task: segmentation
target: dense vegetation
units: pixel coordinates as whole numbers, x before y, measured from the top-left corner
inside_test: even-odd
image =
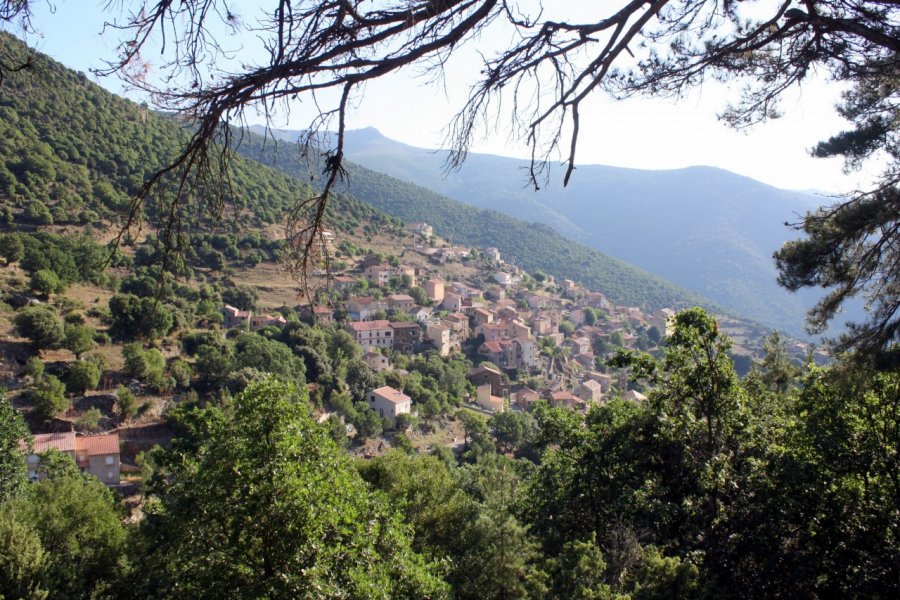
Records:
[[[133,196],[156,170],[164,165],[188,138],[183,128],[175,121],[103,90],[81,73],[72,72],[44,55],[34,54],[31,68],[4,77],[0,92],[0,220],[8,224],[15,220],[18,227],[48,225],[96,225],[100,219],[122,224]],[[231,162],[228,181],[223,183],[229,207],[217,224],[229,226],[259,227],[282,222],[286,208],[312,192],[306,184],[236,156]],[[347,230],[365,221],[377,227],[397,226],[394,220],[348,197],[337,198],[328,211],[329,226]],[[164,186],[156,191],[143,213],[153,221],[159,219],[159,210],[169,202],[171,190]],[[0,32],[0,55],[22,58],[27,51],[24,45],[6,32]],[[208,218],[204,223],[197,211],[185,211],[183,216],[189,231],[212,224]]]
[[[169,417],[180,433],[170,449],[153,451],[144,521],[122,526],[113,496],[97,483],[84,479],[61,455],[48,454],[40,467],[49,477],[38,484],[24,485],[23,457],[11,445],[22,433],[21,416],[4,410],[0,449],[5,498],[0,505],[0,593],[18,597],[178,597],[188,591],[193,597],[315,597],[600,598],[668,598],[892,597],[897,575],[900,448],[900,377],[895,373],[871,373],[855,364],[797,370],[774,339],[765,360],[741,381],[726,353],[730,344],[702,310],[680,312],[661,361],[642,355],[619,356],[652,388],[645,404],[613,400],[583,415],[539,404],[532,413],[504,413],[488,419],[463,409],[457,416],[466,429],[466,444],[459,458],[440,446],[429,457],[397,449],[370,461],[351,463],[334,443],[332,427],[311,421],[305,390],[261,373],[235,397],[217,392],[204,402],[186,401]],[[428,360],[415,367],[425,377]],[[90,546],[90,554],[70,550]]]

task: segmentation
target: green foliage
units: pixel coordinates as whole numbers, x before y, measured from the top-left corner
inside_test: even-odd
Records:
[[[30,433],[21,415],[15,411],[5,394],[0,389],[0,503],[19,492],[27,481],[25,459],[19,446],[20,440],[30,440]]]
[[[137,413],[138,404],[134,395],[128,388],[123,385],[118,386],[116,396],[116,404],[117,410],[124,420],[132,418]]]
[[[157,299],[150,297],[140,298],[131,294],[117,294],[110,299],[109,306],[112,318],[112,330],[116,335],[128,339],[138,338],[149,340],[156,339],[169,333],[173,327],[174,321],[172,310],[166,305]]]
[[[233,306],[241,310],[251,310],[255,309],[256,303],[259,299],[259,295],[255,288],[243,285],[236,285],[226,288],[222,293],[222,301],[226,304]]]
[[[83,413],[76,423],[76,427],[81,431],[91,432],[92,433],[98,431],[99,427],[99,422],[102,417],[102,414],[98,408],[90,408]]]
[[[12,585],[32,591],[32,598],[82,598],[107,593],[110,586],[123,572],[126,531],[120,522],[120,512],[114,494],[98,481],[81,475],[70,458],[66,457],[72,469],[57,472],[51,477],[30,486],[27,493],[0,506],[0,564],[0,572],[5,571],[12,561],[4,558],[15,554],[18,570],[12,578],[3,573],[3,586]],[[6,595],[11,589],[7,588],[0,591]],[[24,547],[6,545],[24,543]],[[45,590],[46,596],[34,592]]]
[[[92,326],[87,325],[67,324],[64,327],[64,334],[63,347],[73,352],[79,360],[83,354],[92,350],[95,346],[94,338],[96,333]]]
[[[37,381],[33,389],[30,393],[31,400],[37,415],[44,420],[49,420],[68,410],[71,404],[65,395],[65,386],[59,379],[52,375],[48,375]]]
[[[111,222],[128,210],[129,202],[147,178],[174,157],[190,136],[178,122],[109,93],[78,74],[37,53],[28,53],[35,68],[7,74],[0,96],[0,196],[14,197],[26,208],[12,217],[41,225],[52,222],[55,214],[65,222]],[[259,226],[279,222],[294,199],[313,192],[303,183],[239,156],[234,156],[227,174],[231,187],[223,199],[241,209],[234,212],[237,226]],[[366,219],[378,227],[389,225],[399,230],[402,224],[353,199],[336,196],[326,210],[326,220],[337,230],[350,229]],[[156,222],[169,211],[176,186],[175,179],[165,179],[137,216]],[[208,237],[208,250],[196,254],[202,264],[223,268],[228,255],[240,258],[232,244],[224,244]],[[191,233],[211,225],[197,211],[185,210],[179,212],[184,232]],[[22,44],[5,33],[0,41],[0,55],[26,55]],[[271,260],[275,246],[259,239],[248,242]],[[146,257],[155,262],[164,255],[153,248]],[[70,282],[58,269],[53,269],[62,280]]]
[[[125,372],[132,377],[145,382],[151,382],[159,380],[163,375],[165,364],[165,359],[161,352],[154,348],[144,349],[142,344],[138,342],[133,342],[124,345],[122,354],[125,361]]]
[[[0,255],[8,264],[19,261],[24,257],[24,245],[19,235],[14,233],[0,235]]]
[[[10,511],[0,506],[0,595],[4,598],[15,598],[25,600],[45,600],[49,593],[42,580],[49,559],[48,552],[43,548],[39,535],[31,525],[20,520]]]
[[[39,357],[30,357],[26,362],[24,374],[31,377],[34,381],[38,379],[44,374],[44,364]]]
[[[28,234],[17,234],[24,246],[24,255],[21,261],[22,268],[32,273],[44,270],[54,273],[63,287],[79,281],[103,284],[107,280],[103,268],[109,260],[114,267],[120,255],[111,255],[109,250],[99,245],[89,235],[71,235],[65,236],[44,232],[37,232]]]
[[[64,337],[63,325],[53,309],[42,305],[35,305],[26,307],[17,312],[14,319],[15,326],[19,334],[29,339],[35,348],[41,349],[48,348],[53,348],[63,341]]]
[[[490,431],[502,453],[517,452],[529,441],[534,434],[534,420],[529,414],[510,410],[494,415],[489,422]]]
[[[188,436],[158,458],[166,483],[153,488],[156,499],[149,507],[142,527],[147,555],[145,562],[154,594],[176,594],[200,598],[245,597],[296,597],[437,598],[447,596],[447,590],[422,557],[412,551],[401,522],[380,497],[371,493],[324,430],[313,422],[297,389],[271,379],[252,384],[229,405],[195,410],[189,417]]]
[[[69,394],[82,394],[86,391],[96,389],[101,377],[101,372],[97,365],[92,361],[88,360],[79,360],[72,363],[69,367],[66,377],[66,389]]]
[[[252,368],[264,373],[269,373],[281,376],[286,380],[300,383],[304,383],[305,366],[292,352],[288,346],[275,340],[271,340],[254,333],[245,333],[238,336],[235,340],[235,347],[236,351],[234,362],[235,368]]]
[[[46,269],[42,269],[33,273],[31,277],[30,284],[31,290],[41,297],[46,298],[53,294],[61,293],[64,289],[64,285],[53,271]]]
[[[176,359],[169,365],[169,371],[177,386],[183,388],[189,388],[193,374],[193,370],[190,364],[186,361],[180,359]]]

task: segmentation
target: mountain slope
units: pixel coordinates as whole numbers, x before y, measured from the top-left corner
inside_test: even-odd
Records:
[[[423,221],[433,225],[437,234],[458,243],[482,247],[496,246],[504,257],[531,272],[541,270],[560,279],[569,278],[608,295],[613,302],[653,309],[668,306],[700,305],[723,310],[706,299],[636,267],[566,238],[547,225],[527,222],[495,211],[480,209],[448,198],[427,189],[352,163],[347,163],[349,177],[339,190],[352,195],[391,215],[408,222]],[[299,158],[295,144],[265,140],[262,136],[247,132],[238,150],[243,155],[307,181],[312,173],[321,172],[321,165],[309,165]]]
[[[460,171],[443,176],[444,153],[408,146],[387,138],[372,128],[347,132],[346,157],[368,167],[429,188],[463,202],[550,225],[564,235],[672,281],[747,316],[801,336],[804,313],[821,294],[810,290],[795,295],[777,286],[772,252],[797,233],[783,225],[828,199],[804,193],[784,191],[720,169],[700,167],[668,171],[651,171],[590,165],[579,166],[568,188],[560,187],[561,173],[552,171],[550,181],[538,193],[524,185],[526,161],[483,154],[471,154]],[[277,134],[284,139],[294,139],[297,133],[282,131]]]
[[[0,87],[0,202],[16,225],[51,221],[61,225],[98,224],[116,220],[142,182],[183,144],[186,134],[178,123],[114,95],[43,55],[35,56],[35,69],[11,74]],[[350,164],[350,183],[330,204],[326,215],[330,225],[340,231],[365,221],[380,229],[394,221],[385,212],[408,221],[423,220],[433,223],[441,234],[461,243],[483,246],[493,245],[531,271],[541,269],[554,276],[571,278],[608,294],[616,302],[647,307],[695,304],[713,306],[705,299],[594,250],[574,244],[547,228],[467,206],[387,176]],[[305,163],[300,163],[289,144],[262,146],[262,137],[247,135],[240,151],[251,158],[265,158],[288,174],[239,157],[232,164],[233,199],[242,209],[236,218],[246,224],[258,226],[278,222],[292,201],[311,192]],[[0,33],[0,49],[7,54],[27,52],[23,44],[8,34]],[[208,224],[196,212],[184,215],[189,225],[200,227]],[[151,223],[156,216],[156,206],[145,207]],[[348,193],[371,203],[356,202]]]
[[[32,68],[6,74],[0,88],[0,208],[6,221],[20,227],[54,224],[62,227],[84,225],[116,227],[134,194],[148,177],[168,161],[188,138],[184,128],[176,122],[111,93],[46,56],[35,53]],[[311,188],[275,170],[236,156],[228,171],[235,197],[230,198],[242,211],[233,211],[240,225],[263,226],[281,221],[293,199],[313,193]],[[382,224],[392,220],[388,216],[350,198],[340,197],[330,207],[329,218],[334,228],[346,227],[360,219]],[[0,55],[15,57],[29,52],[23,43],[8,33],[0,32]],[[143,209],[151,222],[157,217],[158,202],[168,199],[164,189],[156,192]],[[208,227],[212,223],[193,210],[184,214],[187,225]],[[221,220],[230,226],[232,211]]]

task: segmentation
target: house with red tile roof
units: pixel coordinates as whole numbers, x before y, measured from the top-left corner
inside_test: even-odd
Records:
[[[32,453],[26,457],[29,477],[35,481],[43,477],[37,470],[40,454],[50,449],[55,449],[72,457],[82,472],[91,474],[107,485],[118,485],[120,481],[120,461],[119,438],[118,433],[87,436],[76,436],[75,432],[36,434],[33,439]]]

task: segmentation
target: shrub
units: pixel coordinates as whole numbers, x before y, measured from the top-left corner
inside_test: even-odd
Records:
[[[65,387],[61,381],[54,376],[50,375],[40,379],[31,393],[32,402],[38,415],[45,420],[49,420],[66,411],[70,406],[70,402],[65,396]]]
[[[53,309],[42,305],[36,305],[24,308],[17,313],[14,319],[15,326],[20,335],[29,339],[36,348],[54,348],[63,340],[64,334],[63,326]]]
[[[90,408],[77,420],[76,425],[77,428],[82,431],[96,432],[99,428],[99,422],[102,417],[102,414],[98,408]]]
[[[76,394],[82,394],[86,391],[96,389],[101,376],[100,370],[94,362],[85,360],[86,361],[77,361],[69,367],[66,383],[66,388],[69,393]]]
[[[134,395],[127,387],[120,385],[117,390],[117,396],[116,405],[118,413],[125,419],[130,419],[136,414],[138,407],[138,402]]]
[[[36,381],[41,378],[44,372],[44,363],[37,357],[30,357],[27,361],[24,370],[24,374],[31,377]]]

